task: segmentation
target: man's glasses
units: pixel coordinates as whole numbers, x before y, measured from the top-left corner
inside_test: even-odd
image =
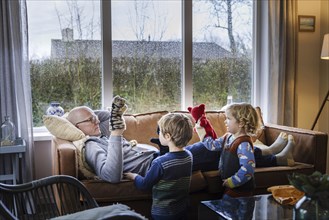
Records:
[[[98,121],[98,116],[96,115],[92,115],[91,117],[85,120],[79,122],[74,125],[77,126],[79,124],[87,122],[92,122],[90,123],[96,124]]]

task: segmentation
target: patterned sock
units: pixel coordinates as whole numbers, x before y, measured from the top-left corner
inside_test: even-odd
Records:
[[[295,148],[295,143],[294,139],[292,135],[288,135],[288,143],[284,149],[278,154],[275,155],[277,160],[277,165],[290,166],[294,166],[295,162],[293,157],[293,153],[292,153],[294,146]]]
[[[273,155],[277,154],[283,150],[287,144],[288,139],[288,135],[284,132],[281,132],[273,144],[268,147],[269,148],[262,149],[262,155]]]
[[[113,98],[111,108],[107,109],[110,111],[109,126],[109,130],[112,131],[120,129],[125,129],[126,127],[125,121],[124,121],[123,116],[124,112],[128,109],[127,108],[126,100],[118,95]]]

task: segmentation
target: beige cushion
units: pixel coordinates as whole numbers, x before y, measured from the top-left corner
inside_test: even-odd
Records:
[[[97,177],[93,170],[88,164],[85,159],[85,143],[89,138],[89,136],[86,136],[86,137],[79,140],[73,142],[73,144],[77,149],[77,160],[76,160],[78,164],[77,163],[79,174],[79,179],[99,179],[98,175]]]
[[[45,126],[51,134],[57,137],[65,140],[74,141],[80,140],[85,137],[85,135],[82,131],[77,128],[65,118],[54,115],[44,115],[43,117],[43,121]]]

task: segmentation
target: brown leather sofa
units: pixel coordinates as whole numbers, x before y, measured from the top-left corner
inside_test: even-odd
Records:
[[[328,136],[326,133],[290,127],[271,124],[263,124],[263,130],[258,135],[258,139],[263,143],[267,145],[271,145],[282,131],[287,133],[293,135],[296,143],[293,153],[296,163],[294,167],[282,166],[263,168],[256,168],[255,176],[256,186],[256,194],[260,194],[267,193],[267,188],[276,185],[288,184],[287,175],[296,172],[300,172],[310,174],[316,170],[325,173],[326,169],[327,142]],[[69,175],[76,177],[84,184],[92,195],[100,205],[105,204],[109,204],[118,202],[126,204],[138,212],[146,216],[150,216],[151,198],[151,193],[137,190],[134,186],[133,182],[126,180],[116,184],[111,183],[96,179],[84,179],[79,171],[77,155],[77,150],[72,142],[54,137],[53,140],[53,147],[56,158],[55,173]],[[221,196],[221,187],[219,174],[217,170],[204,172],[196,171],[193,173],[190,191],[190,198],[191,206],[190,219],[197,219],[197,208],[200,201],[215,199]],[[166,111],[148,113],[133,115],[124,115],[127,126],[124,136],[127,140],[135,139],[139,143],[149,144],[155,146],[150,142],[150,138],[157,137],[156,133],[157,123],[161,116],[167,113]],[[225,117],[224,112],[220,111],[208,111],[207,116],[219,136],[223,135],[226,131],[224,123]],[[198,142],[198,138],[195,133],[190,143]],[[257,108],[260,114],[260,109]]]

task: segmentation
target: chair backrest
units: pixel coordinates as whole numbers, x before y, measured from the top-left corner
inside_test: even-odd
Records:
[[[98,207],[97,203],[80,181],[73,177],[64,175],[53,176],[47,177],[27,183],[16,185],[4,184],[0,183],[0,199],[8,210],[18,219],[47,219],[93,208]]]
[[[17,219],[9,210],[1,200],[0,201],[0,219],[11,220],[17,220]]]

